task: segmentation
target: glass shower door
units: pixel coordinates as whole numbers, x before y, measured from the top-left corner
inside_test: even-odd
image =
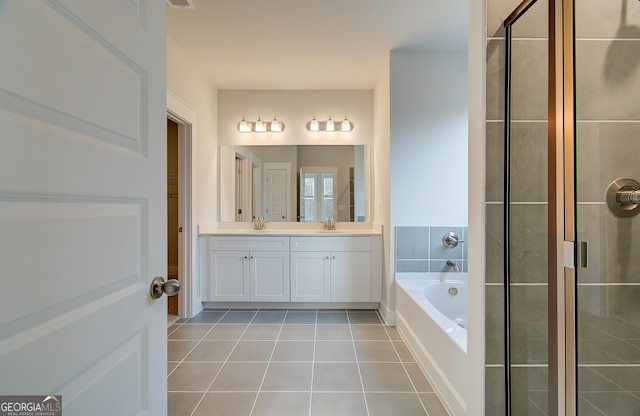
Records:
[[[640,49],[640,5],[637,0],[575,1],[575,35],[576,221],[577,239],[587,244],[587,253],[581,253],[588,263],[576,269],[577,359],[577,409],[579,415],[640,415],[640,215],[632,196],[635,181],[640,181]]]
[[[503,285],[505,304],[505,383],[506,387],[505,414],[517,416],[542,416],[548,414],[549,361],[548,356],[548,214],[548,151],[547,147],[548,115],[547,95],[548,85],[548,0],[527,2],[507,20],[505,66],[506,77],[505,136],[504,240],[505,278]]]

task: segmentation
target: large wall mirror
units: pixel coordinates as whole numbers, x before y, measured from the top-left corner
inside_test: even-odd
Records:
[[[321,222],[330,217],[339,222],[358,222],[370,220],[371,182],[371,146],[359,145],[281,145],[277,146],[220,146],[219,191],[220,221],[251,221],[253,217],[261,217],[270,222]]]

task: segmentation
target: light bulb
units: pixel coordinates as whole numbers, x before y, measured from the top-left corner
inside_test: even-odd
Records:
[[[264,124],[261,120],[259,116],[255,124],[255,131],[258,132],[265,132],[266,130],[266,128]]]
[[[341,131],[344,132],[348,132],[351,130],[351,126],[349,120],[348,122],[346,115],[345,118],[342,122],[341,125]]]
[[[274,117],[274,118],[272,122],[271,121],[270,130],[273,132],[281,132],[282,130],[281,125],[277,120],[275,116]]]
[[[238,127],[238,130],[243,133],[250,132],[251,130],[249,126],[243,117]]]
[[[310,132],[311,131],[315,132],[319,131],[319,124],[315,117],[315,115],[309,125]]]
[[[331,118],[331,115],[326,123],[326,130],[327,132],[331,132],[335,131],[335,127],[334,122]]]

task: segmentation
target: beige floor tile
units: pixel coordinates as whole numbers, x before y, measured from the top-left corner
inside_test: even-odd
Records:
[[[331,392],[327,393],[323,392],[315,392],[312,394],[311,409],[311,416],[368,416],[363,393],[349,393]]]
[[[168,378],[168,391],[206,391],[216,375],[222,366],[222,363],[191,363],[183,362],[176,368]]]
[[[394,415],[411,416],[427,416],[421,402],[416,393],[367,393],[366,396],[370,416],[390,416]],[[432,416],[430,413],[428,416]]]
[[[223,393],[217,392],[208,392],[204,397],[192,416],[250,416],[257,392],[245,393],[227,392]],[[170,413],[169,416],[175,416]]]
[[[213,383],[211,387],[210,391],[258,391],[262,382],[267,367],[267,363],[231,363],[227,362],[223,367]]]
[[[357,363],[317,363],[314,365],[313,380],[313,391],[335,392],[348,391],[362,391],[362,385],[358,368]]]
[[[258,397],[252,416],[300,416],[309,414],[310,400],[310,393],[272,392],[260,392]]]

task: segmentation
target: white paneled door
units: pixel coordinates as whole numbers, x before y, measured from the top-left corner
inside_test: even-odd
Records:
[[[270,162],[262,164],[265,172],[264,178],[265,180],[264,188],[266,196],[265,209],[266,213],[265,217],[268,222],[285,222],[289,220],[289,205],[290,193],[289,189],[290,163],[280,163]]]
[[[153,278],[166,272],[166,159],[165,2],[157,0],[28,0],[0,0],[0,283],[0,395],[61,395],[64,416],[166,415],[166,296],[152,301],[148,291]]]

